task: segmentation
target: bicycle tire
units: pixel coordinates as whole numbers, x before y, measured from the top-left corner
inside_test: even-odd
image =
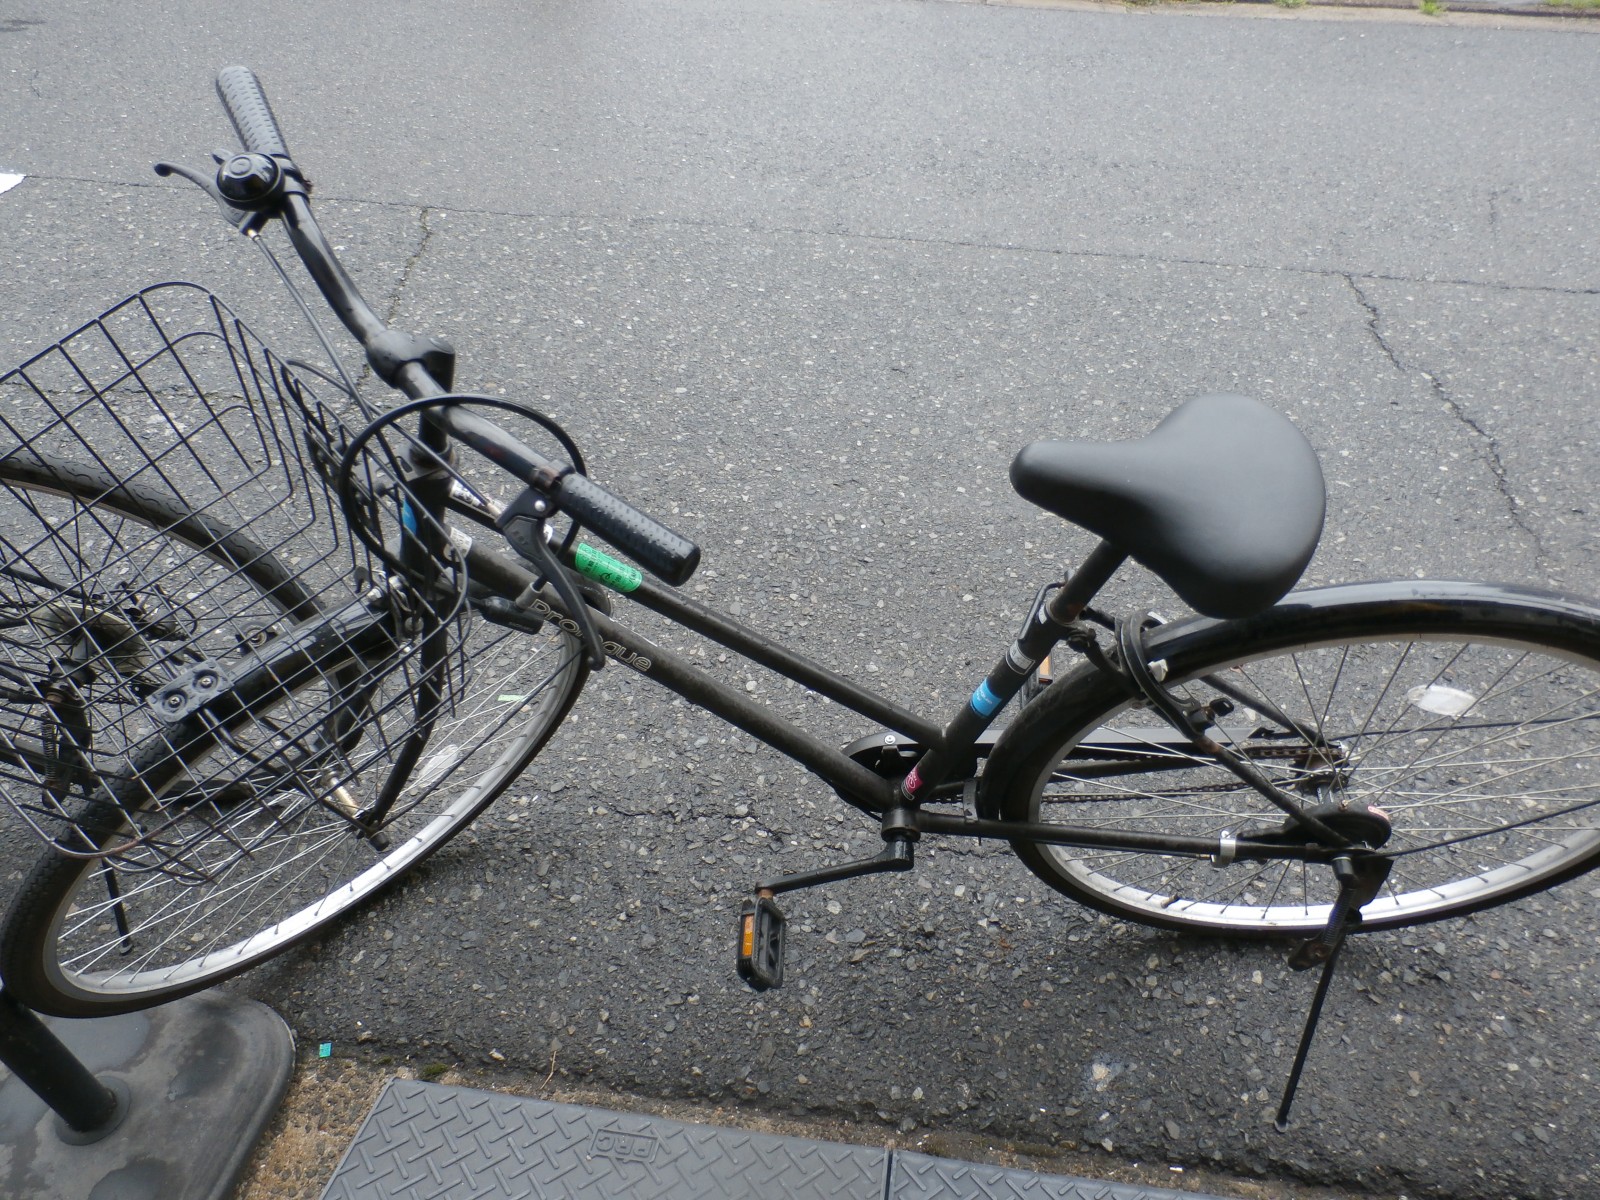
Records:
[[[575,640],[551,624],[535,637],[473,620],[464,636],[469,674],[453,688],[453,706],[441,716],[421,760],[376,840],[358,837],[349,821],[293,788],[293,771],[273,776],[283,793],[249,805],[195,804],[195,829],[178,829],[167,839],[181,841],[188,862],[209,868],[209,878],[163,871],[134,853],[100,860],[70,857],[48,849],[25,877],[0,928],[0,977],[20,1002],[40,1012],[69,1017],[111,1015],[143,1009],[207,988],[299,944],[392,884],[473,821],[530,762],[565,716],[588,675]],[[241,534],[182,511],[177,501],[108,480],[102,473],[35,457],[34,466],[18,472],[0,459],[0,505],[32,511],[58,529],[93,528],[106,542],[94,561],[81,564],[85,578],[115,559],[160,563],[158,574],[173,580],[253,563],[241,608],[263,599],[294,620],[310,619],[315,606],[293,587],[292,571]],[[79,820],[100,847],[121,831],[105,818],[106,804],[86,801]],[[267,717],[251,713],[227,732],[228,749],[273,735]],[[195,640],[236,637],[239,612],[219,612],[209,628],[193,630]],[[368,801],[389,772],[375,769],[344,785],[358,803]],[[66,558],[88,542],[59,536],[48,543]],[[414,685],[413,675],[399,671],[380,684],[396,691]],[[204,760],[184,772],[192,781],[204,777]],[[373,702],[378,724],[392,697]],[[295,696],[313,710],[324,698]],[[208,782],[225,790],[226,778]]]
[[[1239,699],[1210,732],[1250,758],[1291,795],[1322,803],[1363,800],[1386,811],[1393,827],[1381,850],[1392,857],[1392,874],[1363,914],[1364,929],[1396,928],[1460,916],[1547,889],[1600,864],[1600,728],[1600,611],[1586,602],[1553,593],[1474,584],[1408,583],[1354,585],[1296,593],[1265,614],[1239,621],[1194,620],[1155,629],[1146,638],[1151,662],[1165,662],[1167,685],[1179,696],[1205,703],[1221,694],[1203,680],[1214,676],[1239,695],[1265,699],[1334,747],[1319,749]],[[1198,756],[1139,778],[1091,777],[1093,750],[1124,734],[1171,749],[1175,735],[1102,673],[1087,668],[1056,681],[1029,705],[997,744],[984,777],[984,796],[1006,818],[1206,836],[1267,833],[1284,827],[1285,815],[1223,768]],[[1337,886],[1329,867],[1290,862],[1233,862],[1069,848],[1018,840],[1011,843],[1024,864],[1049,885],[1096,910],[1145,925],[1250,938],[1311,935],[1325,927]]]

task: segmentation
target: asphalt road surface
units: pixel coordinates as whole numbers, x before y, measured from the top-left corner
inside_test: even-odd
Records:
[[[209,91],[225,62],[254,65],[319,196],[321,218],[380,311],[458,344],[462,385],[534,400],[579,436],[594,472],[707,548],[692,591],[941,720],[1006,644],[1032,591],[1088,542],[1013,496],[1005,472],[1015,450],[1036,436],[1132,437],[1200,390],[1245,390],[1291,414],[1323,455],[1332,508],[1310,583],[1381,576],[1497,578],[1600,594],[1595,448],[1600,442],[1600,124],[1594,24],[1300,19],[899,0],[593,0],[589,3],[163,4],[20,1],[0,21],[0,169],[28,177],[0,198],[1,360],[17,360],[137,286],[179,276],[212,285],[275,341],[306,341],[265,272],[194,193],[148,172],[158,157],[197,162],[232,136]],[[311,1039],[437,1062],[506,1063],[647,1096],[715,1098],[899,1129],[955,1129],[1396,1194],[1578,1196],[1598,1193],[1600,877],[1451,926],[1360,939],[1347,955],[1289,1134],[1269,1122],[1312,986],[1275,951],[1179,938],[1103,920],[1047,891],[995,846],[929,848],[915,874],[793,896],[789,986],[758,998],[733,978],[731,932],[737,902],[759,875],[871,853],[878,833],[780,757],[611,669],[511,797],[410,883],[317,947],[240,981]],[[723,675],[842,741],[866,730],[778,682],[729,662]],[[1111,600],[1175,611],[1157,583],[1132,573]]]

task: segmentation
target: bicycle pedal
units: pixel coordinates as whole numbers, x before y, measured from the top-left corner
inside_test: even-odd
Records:
[[[762,991],[782,986],[786,919],[771,897],[761,896],[743,902],[740,913],[739,945],[736,966],[739,975],[753,990]]]
[[[1053,682],[1054,676],[1051,660],[1049,654],[1037,664],[1034,671],[1024,683],[1022,689],[1022,697],[1024,702],[1030,701],[1045,690]]]

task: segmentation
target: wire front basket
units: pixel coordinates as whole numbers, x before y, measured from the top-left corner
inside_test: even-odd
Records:
[[[0,379],[0,794],[31,828],[65,855],[114,859],[117,869],[207,880],[310,811],[334,824],[362,822],[377,796],[397,805],[433,722],[453,707],[465,669],[461,638],[465,581],[444,555],[426,586],[395,578],[349,529],[332,488],[340,457],[366,421],[342,392],[326,404],[212,295],[189,284],[168,284],[138,293]],[[374,439],[357,472],[368,536],[379,547],[416,534],[416,505],[382,439]]]

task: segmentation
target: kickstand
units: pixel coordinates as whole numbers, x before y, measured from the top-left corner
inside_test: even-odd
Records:
[[[1321,964],[1323,968],[1309,1009],[1297,1051],[1274,1124],[1280,1134],[1288,1129],[1290,1112],[1346,934],[1361,924],[1360,909],[1373,899],[1390,872],[1391,860],[1377,855],[1366,855],[1357,860],[1347,855],[1341,855],[1334,859],[1333,868],[1340,882],[1340,891],[1322,935],[1299,945],[1289,959],[1291,969],[1302,971]]]

